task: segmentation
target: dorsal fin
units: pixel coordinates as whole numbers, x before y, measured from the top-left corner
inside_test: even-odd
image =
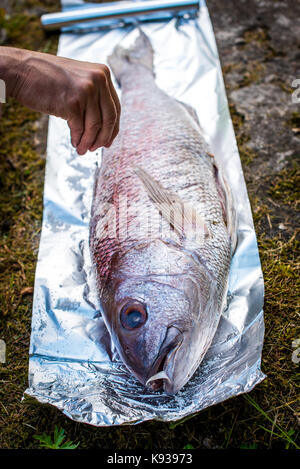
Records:
[[[185,109],[189,114],[197,125],[201,128],[197,113],[195,109],[190,105],[186,103],[179,100],[176,100],[179,104],[185,108]]]
[[[213,166],[214,165],[216,183],[219,196],[222,207],[224,221],[231,239],[231,248],[232,254],[236,248],[237,240],[237,219],[236,212],[233,199],[232,192],[228,183],[222,172],[214,160]]]

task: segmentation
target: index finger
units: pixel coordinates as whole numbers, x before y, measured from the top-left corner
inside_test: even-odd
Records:
[[[112,97],[117,110],[117,120],[114,131],[112,135],[112,141],[116,137],[119,131],[120,121],[121,110],[121,106],[118,95],[114,86],[112,82],[110,74],[109,74],[108,78],[108,82],[109,84]]]
[[[116,103],[112,96],[108,78],[107,78],[106,82],[106,86],[100,90],[100,107],[102,119],[102,126],[100,131],[95,142],[92,147],[93,149],[96,144],[99,146],[110,146],[112,139],[112,137],[115,133],[115,126],[119,121],[119,112],[117,106],[120,105],[118,99]]]

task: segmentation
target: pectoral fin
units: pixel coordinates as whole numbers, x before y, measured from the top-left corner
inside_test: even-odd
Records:
[[[201,239],[202,241],[209,236],[209,231],[204,219],[190,203],[182,201],[180,197],[162,187],[160,183],[155,180],[141,167],[134,167],[134,171],[144,186],[150,199],[157,207],[166,221],[171,225],[179,236],[188,239]]]

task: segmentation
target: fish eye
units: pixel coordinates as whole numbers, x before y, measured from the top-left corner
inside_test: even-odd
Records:
[[[121,323],[124,328],[128,330],[132,330],[141,327],[147,320],[147,313],[146,309],[144,305],[138,302],[134,303],[127,304],[121,309],[120,316]]]

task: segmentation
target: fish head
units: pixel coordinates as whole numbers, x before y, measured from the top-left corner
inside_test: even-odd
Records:
[[[167,393],[173,394],[183,387],[195,371],[206,352],[212,338],[211,333],[212,318],[216,316],[214,297],[212,287],[213,283],[210,274],[201,268],[201,275],[196,277],[190,274],[162,275],[150,276],[139,278],[127,277],[116,280],[114,286],[110,288],[111,296],[105,307],[105,315],[112,338],[121,358],[126,366],[139,381],[153,390],[158,390],[162,389]]]

